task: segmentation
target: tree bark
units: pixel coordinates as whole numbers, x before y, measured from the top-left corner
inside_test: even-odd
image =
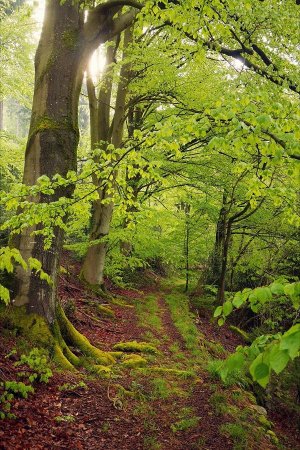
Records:
[[[221,270],[219,278],[217,299],[217,303],[221,305],[224,301],[225,295],[225,285],[227,268],[228,254],[230,243],[232,231],[232,225],[233,221],[229,220],[226,225],[225,232],[225,236],[224,243],[222,251],[221,264]]]
[[[218,286],[220,285],[220,280],[222,268],[222,257],[226,234],[227,211],[226,207],[227,195],[224,191],[223,195],[222,204],[217,223],[214,248],[213,253],[211,259],[211,266],[206,280],[206,284],[210,284]]]
[[[33,186],[41,175],[46,175],[51,178],[55,174],[66,175],[69,170],[76,170],[76,153],[79,135],[77,122],[79,97],[84,71],[91,54],[100,43],[107,41],[127,27],[135,17],[132,11],[121,15],[116,19],[112,19],[122,6],[99,5],[89,13],[85,23],[84,14],[79,5],[68,0],[62,4],[59,0],[48,0],[46,7],[43,28],[35,59],[35,85],[30,130],[26,150],[23,183]],[[62,229],[55,228],[55,238],[50,249],[45,250],[43,237],[32,233],[42,227],[42,223],[36,227],[24,230],[15,243],[24,258],[34,257],[41,261],[43,269],[51,276],[53,283],[50,285],[31,272],[18,267],[16,275],[16,294],[14,300],[16,306],[27,305],[27,311],[36,313],[45,318],[48,324],[53,324],[56,316],[56,293],[59,262],[63,239]],[[39,203],[48,203],[64,196],[68,197],[72,194],[73,186],[59,188],[53,195],[46,196],[41,194],[30,200]]]
[[[45,15],[45,21],[35,59],[35,86],[29,135],[26,150],[23,183],[29,185],[34,185],[41,175],[46,175],[50,178],[57,173],[63,176],[70,170],[76,170],[76,150],[78,142],[77,108],[83,73],[79,71],[82,54],[82,45],[80,38],[83,20],[80,11],[68,2],[61,6],[58,0],[50,0],[47,4]],[[26,260],[30,257],[34,257],[40,260],[43,268],[51,277],[53,281],[53,286],[43,281],[36,275],[19,267],[16,274],[17,282],[17,294],[14,301],[15,306],[27,305],[28,312],[33,312],[45,317],[48,323],[53,323],[55,316],[55,303],[57,280],[57,274],[62,244],[63,234],[59,229],[54,230],[56,237],[49,250],[44,250],[43,236],[31,234],[37,229],[30,228],[25,230],[18,238],[18,247]],[[41,203],[46,203],[57,200],[60,196],[69,196],[72,191],[72,187],[58,189],[54,195],[47,196],[40,194],[33,201]]]
[[[3,118],[4,114],[4,105],[3,100],[0,100],[0,130],[1,132],[4,128]]]
[[[97,285],[103,288],[104,282],[104,270],[107,247],[107,242],[102,239],[108,236],[114,207],[111,196],[108,192],[108,186],[100,178],[95,184],[99,186],[98,192],[99,198],[93,205],[92,228],[89,241],[102,240],[89,246],[82,268],[81,277],[87,282],[92,285]],[[105,84],[106,88],[102,95],[101,89],[99,94],[98,115],[98,141],[104,141],[112,143],[116,149],[120,146],[122,142],[125,117],[125,107],[129,69],[127,64],[123,64],[120,73],[120,79],[118,86],[114,115],[111,125],[109,122],[109,114],[111,103],[112,78],[110,73],[107,74],[108,79]],[[126,51],[129,44],[132,40],[132,31],[129,27],[124,33],[123,54],[123,62],[126,57]],[[113,62],[107,56],[108,63]],[[114,181],[117,173],[113,172]],[[97,135],[94,131],[92,135]],[[113,55],[109,56],[113,59]]]

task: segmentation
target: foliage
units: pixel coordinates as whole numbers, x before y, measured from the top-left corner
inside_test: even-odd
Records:
[[[25,261],[20,252],[20,251],[15,248],[7,247],[2,247],[0,250],[0,271],[5,271],[8,273],[12,273],[14,269],[15,265],[19,264],[24,270],[30,269],[35,271],[39,276],[41,280],[46,280],[50,284],[52,283],[51,279],[47,273],[43,270],[40,261],[35,258],[30,257],[27,262]],[[8,304],[10,300],[10,294],[8,289],[0,283],[0,300],[4,300],[4,303]]]
[[[30,371],[23,371],[18,373],[19,376],[23,378],[27,378],[31,383],[36,382],[40,382],[47,383],[52,376],[52,372],[48,365],[48,361],[47,357],[44,352],[44,351],[37,348],[33,348],[28,355],[22,354],[19,361],[14,365],[19,366],[27,365],[30,369]]]
[[[5,381],[0,383],[0,391],[2,391],[0,398],[0,419],[11,418],[15,418],[15,415],[10,412],[13,400],[16,398],[21,398],[28,399],[28,394],[36,392],[31,384],[40,382],[47,383],[52,376],[52,372],[48,365],[48,361],[47,357],[43,351],[37,348],[33,348],[28,355],[22,354],[19,360],[15,364],[15,366],[28,366],[29,371],[23,371],[18,373],[19,376],[26,380],[27,384],[23,382],[15,381]],[[16,350],[12,350],[6,357],[7,358],[16,353]]]
[[[2,392],[0,396],[0,419],[4,419],[6,418],[10,419],[15,418],[14,414],[10,413],[12,401],[16,398],[20,397],[21,398],[27,399],[29,393],[34,393],[34,389],[31,385],[27,385],[22,382],[12,381],[6,381],[0,383],[0,388]]]
[[[261,386],[266,387],[269,381],[272,370],[277,374],[281,373],[285,368],[289,362],[299,356],[300,344],[300,324],[296,323],[285,332],[277,332],[276,334],[262,335],[255,339],[252,343],[250,347],[238,347],[236,353],[230,356],[222,366],[220,370],[222,378],[226,379],[227,375],[234,370],[241,369],[245,364],[249,365],[249,370],[253,380],[258,382]],[[226,318],[232,311],[234,307],[239,308],[247,302],[252,310],[257,313],[261,307],[268,302],[271,306],[273,300],[284,295],[292,304],[296,312],[299,308],[300,294],[300,283],[298,282],[284,284],[279,282],[274,282],[268,287],[260,287],[253,290],[249,289],[236,293],[231,302],[227,301],[223,306],[219,306],[215,311],[215,317],[223,316],[219,320],[219,324],[223,324]]]

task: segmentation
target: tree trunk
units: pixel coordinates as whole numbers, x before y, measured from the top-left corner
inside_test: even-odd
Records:
[[[4,130],[4,123],[3,119],[4,113],[4,105],[3,100],[0,100],[0,131]]]
[[[35,84],[31,122],[28,141],[26,149],[23,183],[29,185],[34,185],[41,175],[46,175],[50,178],[57,173],[63,176],[70,170],[76,170],[76,152],[79,135],[77,121],[77,112],[79,95],[83,76],[83,72],[79,70],[82,56],[82,48],[80,40],[80,34],[82,26],[82,16],[78,9],[67,2],[62,5],[56,0],[50,0],[47,4],[45,15],[45,21],[35,59]],[[17,282],[17,294],[14,301],[15,306],[27,305],[27,310],[38,314],[46,318],[47,322],[51,324],[55,318],[55,303],[57,280],[57,274],[62,244],[63,234],[59,228],[55,229],[55,238],[50,249],[45,250],[43,237],[39,235],[32,235],[34,228],[25,230],[18,238],[18,247],[26,260],[30,257],[34,257],[40,260],[43,268],[51,277],[54,283],[50,285],[29,270],[25,271],[19,267],[16,274]],[[57,200],[60,196],[69,196],[72,192],[72,187],[58,188],[55,194],[47,196],[40,194],[32,201],[46,203]]]
[[[186,228],[185,249],[186,269],[186,275],[185,292],[188,292],[189,286],[189,248],[190,232],[189,213],[187,213],[186,216]]]
[[[79,135],[78,128],[78,102],[84,71],[91,54],[101,43],[111,39],[131,24],[135,13],[131,11],[112,19],[123,6],[99,5],[90,11],[84,23],[84,12],[79,5],[68,0],[62,4],[59,0],[47,0],[43,27],[35,59],[35,83],[30,131],[26,149],[23,182],[28,185],[33,185],[42,174],[51,177],[56,174],[65,176],[69,170],[76,170],[76,153]],[[27,305],[27,311],[36,313],[45,318],[48,324],[54,324],[56,312],[56,299],[57,275],[63,239],[62,230],[55,228],[55,237],[50,249],[45,249],[43,236],[31,234],[42,227],[42,223],[35,228],[25,229],[17,239],[15,243],[24,258],[34,257],[41,261],[43,269],[51,276],[53,283],[50,285],[31,272],[18,268],[16,275],[16,294],[14,300],[16,306]],[[47,203],[72,194],[73,186],[59,188],[53,195],[37,195],[32,201],[39,203]]]
[[[227,210],[225,204],[226,204],[227,196],[225,192],[223,194],[222,206],[218,218],[216,231],[215,242],[213,252],[211,259],[211,266],[206,280],[206,284],[210,284],[218,286],[220,285],[220,280],[222,268],[222,258],[223,250],[226,236],[226,232]]]
[[[104,279],[104,270],[107,247],[107,243],[102,239],[108,236],[114,207],[111,194],[108,194],[108,186],[103,184],[103,180],[100,179],[95,182],[99,187],[98,191],[99,199],[94,203],[93,207],[92,228],[90,236],[91,245],[89,247],[82,267],[81,276],[85,281],[92,285],[98,285],[103,289]],[[107,74],[108,78],[108,82],[104,83],[106,87],[104,101],[101,90],[99,94],[98,111],[98,121],[97,125],[99,133],[92,132],[94,136],[98,135],[98,141],[102,141],[111,142],[116,149],[121,146],[123,135],[123,130],[125,118],[125,106],[129,69],[127,64],[123,64],[120,73],[120,79],[118,87],[113,120],[111,126],[109,123],[109,114],[111,103],[112,78],[110,73]],[[132,31],[129,27],[124,34],[124,38],[123,61],[126,56],[126,50],[132,39]],[[101,240],[93,245],[91,241]],[[111,64],[108,54],[108,66]],[[114,55],[110,55],[111,59],[113,60]],[[116,178],[117,172],[112,175]],[[109,98],[107,94],[109,91]]]
[[[223,249],[222,252],[221,265],[221,269],[218,287],[217,301],[219,305],[223,304],[225,295],[225,285],[227,268],[228,254],[231,236],[232,228],[232,222],[233,221],[229,220],[226,227],[226,231]]]

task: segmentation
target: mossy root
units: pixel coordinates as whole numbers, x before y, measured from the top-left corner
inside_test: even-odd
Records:
[[[74,370],[79,364],[79,360],[76,355],[73,354],[62,337],[58,323],[56,321],[51,328],[42,317],[36,314],[28,314],[25,307],[15,307],[9,306],[3,311],[2,316],[6,324],[7,328],[14,329],[23,335],[27,340],[33,344],[43,348],[48,351],[50,358],[61,368],[65,370]]]
[[[62,308],[59,306],[57,315],[60,329],[63,337],[68,344],[78,348],[85,356],[91,357],[95,359],[97,363],[101,365],[108,366],[114,364],[115,360],[111,354],[103,351],[93,346],[86,337],[81,334],[72,324],[66,316]]]

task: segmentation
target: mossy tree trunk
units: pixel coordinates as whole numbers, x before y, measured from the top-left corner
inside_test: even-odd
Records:
[[[89,12],[85,21],[83,11],[78,3],[68,0],[62,4],[59,0],[47,0],[43,27],[35,59],[35,82],[31,122],[25,157],[25,163],[23,181],[25,185],[34,185],[40,176],[45,175],[50,178],[56,174],[65,176],[69,170],[76,170],[76,154],[79,136],[78,129],[78,104],[84,71],[92,53],[100,44],[112,39],[131,25],[136,13],[134,8],[125,13],[120,12],[127,2],[112,1],[99,5]],[[30,334],[34,334],[33,330],[40,323],[45,324],[38,333],[38,341],[48,330],[53,339],[47,339],[56,356],[59,355],[63,365],[70,367],[78,364],[79,360],[68,348],[68,344],[75,346],[84,354],[95,357],[99,363],[111,364],[114,360],[90,344],[84,336],[77,332],[64,315],[57,301],[57,277],[63,240],[63,231],[56,226],[55,235],[51,248],[45,249],[43,236],[33,233],[43,228],[41,223],[25,230],[11,243],[19,249],[25,260],[33,256],[41,261],[43,270],[51,276],[53,284],[48,284],[29,270],[17,269],[15,279],[14,305],[18,307],[9,310],[18,312],[18,323],[24,323],[22,328]],[[73,186],[59,188],[51,195],[40,194],[30,200],[36,203],[49,203],[63,197],[68,197],[72,194]]]
[[[51,178],[54,174],[66,175],[69,170],[76,170],[76,150],[78,142],[77,108],[83,73],[79,69],[82,58],[83,47],[81,38],[83,19],[82,14],[68,2],[61,6],[59,2],[51,0],[47,4],[44,24],[35,59],[35,86],[29,135],[26,150],[23,183],[29,185],[34,185],[41,175],[46,175]],[[57,274],[62,243],[62,232],[58,227],[55,233],[56,237],[51,246],[48,250],[44,250],[44,244],[42,235],[32,235],[34,228],[28,228],[18,238],[18,246],[24,258],[34,257],[40,260],[43,268],[51,277],[53,281],[52,286],[29,271],[25,271],[19,267],[17,271],[17,294],[14,302],[17,307],[26,304],[29,312],[36,313],[46,318],[48,323],[53,323],[55,318],[55,305]],[[73,187],[60,188],[52,195],[39,194],[33,201],[42,203],[54,201],[63,196],[70,196]]]
[[[93,120],[91,120],[91,133],[92,147],[102,146],[111,143],[115,148],[119,148],[122,143],[126,109],[126,97],[130,73],[130,69],[124,61],[127,56],[126,52],[132,39],[132,31],[129,27],[124,33],[123,50],[123,64],[121,68],[118,85],[113,118],[110,122],[110,112],[112,104],[112,96],[113,72],[112,65],[115,58],[115,53],[110,47],[107,52],[106,65],[106,70],[103,77],[102,84],[98,97],[98,105],[94,87],[90,79],[88,82],[89,101],[91,109],[93,107]],[[103,238],[109,235],[110,225],[114,208],[111,191],[111,186],[104,180],[99,178],[93,182],[98,186],[98,199],[93,203],[92,222],[92,226],[90,236],[90,244],[82,267],[81,276],[85,281],[91,285],[103,288],[104,284],[103,280],[104,274],[105,259],[107,250],[107,243]],[[117,172],[112,166],[113,176],[113,188]],[[98,241],[94,245],[92,241]],[[115,50],[118,44],[117,41]]]

